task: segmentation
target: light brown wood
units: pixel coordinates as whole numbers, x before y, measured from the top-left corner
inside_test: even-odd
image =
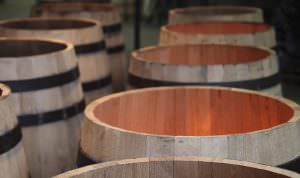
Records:
[[[61,74],[77,67],[78,65],[73,46],[69,43],[55,40],[47,40],[27,38],[0,38],[0,81],[15,81],[37,79]],[[22,128],[25,152],[27,156],[29,166],[32,178],[47,178],[76,167],[75,161],[77,156],[80,131],[80,126],[82,115],[79,109],[79,113],[71,117],[64,116],[66,119],[39,125],[32,125]],[[59,86],[31,91],[21,92],[13,92],[11,96],[16,113],[18,117],[29,114],[39,115],[77,105],[83,98],[83,94],[79,78],[75,78],[74,80]],[[38,86],[39,82],[34,84]]]
[[[219,86],[228,86],[228,81],[230,87],[237,87],[239,82],[243,82],[253,80],[257,81],[263,78],[267,78],[279,73],[277,58],[276,54],[272,51],[267,49],[256,47],[226,45],[214,44],[199,44],[197,45],[174,45],[151,47],[141,49],[132,53],[129,69],[129,88],[139,88],[144,86],[148,86],[152,87],[157,86],[143,79],[146,79],[162,82],[176,82],[180,85],[205,85],[212,85],[217,82]],[[263,88],[262,88],[260,83],[255,83],[257,90],[276,95],[282,95],[280,82],[279,81]],[[132,82],[131,75],[142,79],[140,82]],[[248,85],[246,85],[242,88],[255,89]]]
[[[270,26],[263,24],[254,23],[236,22],[200,22],[198,23],[186,24],[166,25],[161,28],[160,39],[160,45],[175,44],[191,44],[214,43],[221,43],[238,45],[259,46],[270,48],[276,47],[276,41],[274,29]]]
[[[224,88],[217,87],[213,88],[207,87],[162,87],[137,90],[126,92],[105,97],[94,102],[87,107],[85,111],[86,116],[83,123],[80,146],[83,153],[91,159],[97,162],[144,157],[171,156],[200,156],[219,157],[246,161],[274,166],[283,164],[298,157],[300,152],[300,143],[297,141],[300,135],[300,107],[296,104],[283,98],[273,96],[247,90]]]
[[[86,167],[75,170],[59,175],[53,178],[104,178],[108,177],[113,178],[189,178],[256,178],[260,177],[267,178],[299,178],[300,175],[289,171],[268,166],[244,162],[221,159],[198,157],[176,157],[174,158],[141,158],[129,160],[123,160],[99,164]]]
[[[0,23],[0,31],[3,36],[14,37],[38,37],[59,39],[67,41],[73,44],[75,48],[84,45],[88,45],[101,42],[104,42],[104,38],[101,25],[96,21],[85,19],[59,18],[25,18],[21,19],[4,21]],[[77,55],[79,62],[79,67],[81,75],[81,81],[84,86],[92,82],[96,82],[111,76],[111,65],[105,48],[94,50],[90,52],[80,53],[78,51]],[[95,87],[90,90],[84,90],[86,104],[94,100],[111,93],[111,83],[108,83],[104,86]]]
[[[25,154],[22,140],[18,143],[12,148],[6,152],[2,153],[0,153],[0,170],[1,176],[5,177],[6,178],[29,178],[29,171],[27,166]],[[11,99],[11,94],[10,89],[6,86],[2,84],[0,84],[1,95],[0,96],[0,113],[1,117],[0,122],[0,137],[3,136],[12,130],[17,127],[18,123]],[[7,142],[11,142],[11,140],[7,140]],[[2,145],[1,148],[3,148]]]
[[[77,2],[69,2],[67,3],[50,3],[39,5],[33,6],[32,11],[32,16],[55,17],[62,17],[89,18],[97,20],[102,24],[103,28],[104,28],[118,24],[122,24],[120,15],[116,7],[112,5],[107,3]],[[113,83],[113,87],[114,91],[119,91],[124,90],[126,81],[127,71],[127,61],[125,53],[125,50],[118,50],[115,52],[109,52],[109,54],[112,66]],[[106,42],[108,49],[118,48],[119,46],[123,46],[124,42],[122,32],[117,30],[117,31],[104,34]]]
[[[263,17],[263,13],[261,9],[252,7],[238,6],[200,6],[196,7],[191,7],[174,9],[169,11],[169,16],[168,23],[171,24],[179,24],[194,23],[206,21],[217,21],[240,22],[256,22],[261,23],[264,21]]]

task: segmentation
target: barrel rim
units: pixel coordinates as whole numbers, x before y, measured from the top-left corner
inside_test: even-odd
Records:
[[[183,161],[190,162],[199,162],[210,163],[215,164],[213,163],[225,164],[233,166],[241,166],[245,168],[259,169],[260,170],[284,176],[291,176],[294,178],[299,178],[300,176],[300,175],[295,172],[275,167],[260,164],[247,162],[245,161],[240,161],[221,158],[209,157],[199,157],[196,156],[192,157],[147,157],[131,159],[126,159],[115,161],[111,161],[87,166],[66,172],[62,174],[56,176],[53,178],[59,178],[75,176],[79,176],[87,173],[94,170],[94,171],[100,169],[104,168],[108,168],[120,165],[133,164],[138,164],[154,162],[163,162],[172,161],[185,162]]]
[[[232,10],[230,9],[237,10],[246,10],[249,12],[243,12],[235,14],[225,13],[221,15],[223,16],[240,15],[249,15],[253,14],[254,15],[258,13],[262,13],[263,12],[261,8],[254,7],[248,6],[239,6],[225,5],[213,6],[209,5],[211,6],[200,6],[194,7],[176,8],[169,11],[169,15],[173,15],[177,13],[183,13],[187,11],[202,10]],[[209,16],[218,16],[222,14],[212,14],[210,15],[206,15]]]
[[[78,31],[96,28],[100,31],[102,30],[102,26],[101,22],[93,19],[88,18],[84,18],[60,17],[27,17],[23,18],[17,18],[10,20],[1,21],[0,24],[0,28],[6,29],[8,30],[10,29],[16,31],[30,31],[34,32],[39,31],[51,31],[55,32],[55,31],[59,32],[66,31]],[[49,29],[45,28],[25,28],[9,27],[5,25],[10,24],[16,24],[22,22],[33,22],[31,23],[40,22],[52,22],[50,21],[55,21],[70,22],[72,21],[80,23],[85,23],[89,25],[87,26],[77,28],[71,27],[70,27],[58,29],[56,28]]]
[[[246,62],[246,61],[238,63],[239,64],[245,64],[253,62],[261,61],[269,58],[276,57],[276,55],[275,51],[269,48],[262,46],[239,45],[238,45],[222,43],[204,43],[200,44],[172,44],[156,46],[150,46],[138,49],[138,50],[132,52],[130,61],[134,60],[143,62],[151,64],[156,64],[172,66],[188,66],[192,67],[199,66],[218,65],[232,65],[236,63],[220,64],[222,63],[210,64],[172,64],[164,62],[158,61],[148,60],[140,57],[139,54],[143,52],[148,51],[155,50],[161,48],[168,48],[184,46],[194,47],[197,46],[225,46],[234,47],[242,49],[242,48],[253,49],[268,53],[269,54],[265,57],[257,60]]]
[[[96,12],[99,10],[103,11],[112,12],[116,11],[117,9],[114,5],[107,3],[87,2],[62,2],[58,3],[52,2],[47,2],[49,3],[39,4],[32,6],[31,14],[34,16],[40,14],[37,12],[42,11],[50,12],[48,11],[55,12],[70,12],[87,10],[88,11]]]
[[[259,26],[259,25],[267,27],[267,29],[254,32],[250,33],[243,32],[239,33],[226,33],[225,35],[240,35],[252,34],[263,33],[267,32],[274,31],[274,27],[273,27],[270,25],[264,23],[254,22],[239,22],[221,21],[206,21],[202,22],[192,23],[183,24],[185,23],[173,24],[168,24],[161,27],[161,32],[165,32],[175,34],[183,34],[187,36],[195,36],[195,37],[199,36],[203,36],[203,33],[192,34],[188,33],[181,32],[177,32],[169,30],[168,27],[182,25],[186,25],[209,24],[227,24],[225,25],[235,24],[252,25]],[[220,35],[225,36],[221,33],[214,33],[212,34],[205,34],[205,36],[215,36]]]
[[[0,83],[0,91],[1,89],[0,101],[6,99],[11,93],[11,89],[6,85],[2,83]]]
[[[232,88],[220,87],[198,86],[179,86],[177,87],[162,87],[146,88],[128,91],[118,93],[107,96],[105,96],[94,101],[87,106],[84,112],[86,119],[94,124],[98,127],[103,127],[124,133],[139,135],[144,136],[150,136],[164,138],[200,138],[198,137],[205,138],[221,138],[230,136],[247,135],[262,133],[268,132],[274,129],[278,129],[292,123],[300,122],[300,106],[296,103],[288,99],[281,97],[277,97],[270,94],[244,89]],[[128,95],[128,94],[145,92],[149,91],[164,90],[169,90],[172,89],[211,89],[228,91],[233,92],[237,92],[258,95],[262,97],[266,97],[277,101],[289,107],[294,111],[291,117],[287,122],[265,129],[248,132],[232,134],[217,135],[203,136],[179,136],[163,134],[152,134],[123,129],[123,128],[116,127],[101,121],[95,117],[93,110],[99,105],[113,98],[117,98],[123,95]]]
[[[36,37],[0,37],[0,42],[3,41],[33,41],[49,43],[62,45],[65,47],[62,49],[50,52],[37,54],[31,55],[20,56],[16,56],[0,57],[0,61],[2,59],[26,59],[24,60],[31,59],[37,59],[40,57],[52,55],[56,55],[64,53],[69,52],[71,51],[75,56],[74,45],[66,41],[61,40],[57,39],[42,38]],[[36,57],[37,58],[32,58],[32,57]]]

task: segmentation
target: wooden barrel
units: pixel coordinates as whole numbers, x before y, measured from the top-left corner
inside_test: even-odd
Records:
[[[135,90],[104,97],[86,107],[81,136],[79,164],[80,166],[98,162],[131,158],[165,156],[203,156],[218,157],[246,161],[274,166],[281,165],[293,169],[289,162],[295,159],[299,167],[300,145],[299,141],[300,131],[300,106],[286,99],[247,90],[213,87],[163,87]]]
[[[17,120],[15,111],[14,111],[10,94],[10,89],[4,85],[0,83],[0,110],[1,114],[0,125],[0,169],[1,175],[7,178],[29,178],[29,171],[27,167],[26,159],[22,141],[21,129],[19,125]]]
[[[273,51],[264,48],[214,44],[200,44],[196,45],[176,45],[152,47],[141,49],[132,53],[132,57],[130,61],[128,80],[128,88],[139,88],[165,86],[192,85],[198,85],[221,86],[250,89],[261,91],[280,96],[282,92],[279,74],[278,63],[276,55]]]
[[[108,174],[110,178],[186,178],[256,178],[260,177],[267,178],[300,178],[299,174],[285,170],[273,167],[262,165],[238,161],[233,161],[231,160],[201,157],[175,157],[171,158],[142,158],[109,162],[86,167],[75,170],[59,175],[53,178],[95,178],[93,177],[102,178],[106,178]]]
[[[126,81],[127,65],[126,57],[125,53],[125,49],[121,27],[122,29],[121,19],[120,15],[116,7],[108,3],[79,2],[67,2],[65,3],[48,3],[40,5],[33,6],[32,11],[32,16],[39,16],[48,17],[52,16],[59,17],[74,17],[89,18],[94,19],[100,21],[103,26],[103,30],[105,38],[107,49],[112,65],[113,89],[115,91],[119,91],[124,90]]]
[[[79,60],[79,66],[86,104],[105,95],[112,93],[111,80],[111,69],[109,59],[106,52],[106,48],[101,26],[98,22],[85,19],[75,20],[77,19],[51,18],[23,18],[25,19],[14,20],[10,20],[0,23],[0,31],[3,35],[13,37],[20,37],[24,36],[31,37],[58,38],[72,43],[75,47],[75,51]]]
[[[80,125],[82,117],[82,112],[84,108],[84,101],[81,84],[79,78],[79,71],[73,45],[69,43],[57,41],[28,38],[2,38],[0,41],[0,82],[7,84],[11,88],[12,92],[11,96],[23,133],[25,151],[30,169],[32,178],[47,178],[71,169],[76,166],[76,158],[80,134]]]
[[[274,29],[270,26],[263,24],[254,23],[234,22],[200,22],[202,23],[184,24],[180,24],[163,26],[161,30],[160,37],[160,45],[173,44],[179,44],[186,43],[190,44],[209,43],[222,43],[240,45],[259,46],[263,46],[269,48],[276,48],[276,39]]]
[[[241,22],[255,22],[260,23],[264,22],[262,9],[258,8],[241,6],[197,6],[199,7],[194,7],[182,8],[174,9],[169,11],[169,16],[168,23],[171,24],[179,24],[194,23],[206,21],[218,21]]]

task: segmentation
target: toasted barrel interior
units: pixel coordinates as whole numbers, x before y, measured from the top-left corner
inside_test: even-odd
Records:
[[[3,27],[14,29],[34,30],[60,30],[73,29],[77,29],[91,27],[95,25],[95,23],[88,21],[79,20],[65,19],[30,19],[26,20],[18,20],[7,22],[2,24]]]
[[[181,136],[200,136],[221,135],[250,132],[270,128],[284,123],[291,119],[294,110],[287,105],[275,99],[251,93],[233,91],[225,89],[211,88],[182,88],[165,88],[140,91],[126,93],[112,97],[108,100],[101,102],[94,108],[93,112],[96,118],[100,121],[115,127],[131,131],[141,132],[151,134],[155,134]]]
[[[59,51],[63,50],[67,48],[67,45],[60,43],[48,41],[36,40],[16,40],[12,39],[10,40],[6,39],[4,40],[0,40],[0,57],[23,57],[28,56],[45,54]]]
[[[194,34],[192,35],[199,34],[209,35],[222,34],[234,34],[253,33],[262,32],[271,29],[272,27],[267,25],[254,23],[249,23],[229,22],[209,22],[207,23],[196,23],[186,24],[168,25],[167,24],[166,29],[173,32],[175,32],[190,34]]]
[[[237,64],[256,61],[261,60],[266,58],[271,54],[268,51],[257,48],[237,46],[227,45],[207,45],[203,44],[201,45],[182,45],[163,47],[158,47],[142,50],[137,53],[137,59],[139,60],[152,62],[156,63],[171,64],[199,65],[220,64]]]

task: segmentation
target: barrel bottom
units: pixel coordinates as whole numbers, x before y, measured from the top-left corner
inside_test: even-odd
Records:
[[[12,149],[8,152],[1,155],[0,156],[0,171],[1,177],[10,178],[28,178],[30,177],[28,168],[27,166],[25,154],[22,142],[21,142],[18,144]]]
[[[108,86],[102,88],[94,91],[88,92],[86,92],[84,93],[85,99],[86,104],[88,104],[97,99],[110,94],[112,93],[112,85],[108,85]]]
[[[80,126],[83,116],[84,115],[80,114],[67,120],[41,125],[34,127],[26,127],[22,129],[23,134],[25,151],[27,156],[31,174],[32,178],[48,178],[69,170],[76,168],[76,159],[77,155],[80,136]]]
[[[125,85],[127,81],[127,75],[128,75],[127,71],[128,61],[124,52],[119,52],[121,53],[116,53],[110,54],[111,61],[112,77],[113,88],[113,92],[117,92],[124,91],[125,89]]]

